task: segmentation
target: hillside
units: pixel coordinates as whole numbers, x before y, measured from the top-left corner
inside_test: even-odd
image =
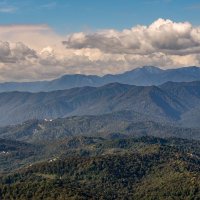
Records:
[[[122,111],[132,111],[150,116],[154,120],[159,119],[166,122],[172,122],[176,121],[181,123],[182,120],[187,121],[187,119],[192,119],[198,123],[192,124],[192,126],[200,127],[198,122],[199,116],[198,109],[200,106],[200,82],[176,83],[169,82],[159,86],[134,86],[116,83],[112,83],[101,87],[89,87],[75,88],[67,90],[62,90],[50,92],[31,93],[25,92],[12,92],[0,93],[0,126],[20,123],[32,119],[55,119],[61,117],[91,115],[99,115]],[[186,125],[191,126],[188,122]]]
[[[200,68],[192,66],[193,67],[187,67],[175,69],[168,69],[164,70],[156,67],[150,66],[144,66],[146,67],[137,68],[133,70],[125,72],[121,74],[111,75],[106,75],[102,77],[93,75],[85,75],[79,74],[65,75],[61,77],[54,80],[48,81],[24,82],[21,83],[15,82],[0,83],[0,92],[17,91],[25,91],[34,92],[49,91],[69,89],[75,87],[94,86],[96,87],[115,82],[132,85],[144,86],[159,85],[169,81],[178,82],[183,82],[200,81]]]
[[[200,139],[200,129],[189,128],[185,128],[178,126],[178,124],[167,123],[157,120],[157,122],[153,121],[150,117],[146,115],[142,115],[138,113],[129,111],[122,111],[109,114],[100,115],[96,116],[82,116],[63,118],[52,120],[31,120],[18,125],[4,127],[0,128],[0,137],[2,138],[32,143],[42,143],[45,141],[49,141],[49,142],[67,137],[76,136],[96,136],[113,139],[117,138],[136,137],[147,136],[168,137],[175,137],[191,139]]]
[[[90,139],[83,142],[81,147],[71,146],[80,151],[83,147],[88,149],[88,154],[74,154],[70,156],[64,155],[58,158],[36,164],[16,171],[8,175],[1,176],[0,181],[0,196],[1,200],[8,199],[24,200],[27,199],[92,199],[139,199],[143,200],[158,199],[177,199],[181,200],[190,199],[196,199],[200,198],[200,161],[199,157],[200,143],[193,141],[177,139],[163,139],[147,137],[143,137],[139,139],[101,140],[94,141]]]
[[[22,142],[11,140],[0,139],[0,173],[5,172],[10,172],[14,169],[19,168],[22,166],[26,165],[26,164],[34,162],[39,159],[42,148],[41,146],[35,145],[30,144]]]

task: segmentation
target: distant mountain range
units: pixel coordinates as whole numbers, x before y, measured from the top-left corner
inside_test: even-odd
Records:
[[[106,75],[102,77],[93,75],[83,75],[79,74],[71,75],[65,75],[60,78],[50,81],[23,82],[19,83],[15,82],[0,83],[0,92],[17,91],[26,91],[33,92],[48,91],[61,90],[68,89],[76,87],[91,86],[96,86],[94,87],[101,86],[111,83],[116,82],[124,84],[143,86],[158,85],[162,84],[169,81],[177,82],[181,82],[200,81],[200,68],[195,66],[191,67],[187,67],[175,69],[171,69],[163,70],[159,68],[151,66],[147,66],[139,68],[121,74],[113,75]]]
[[[55,119],[61,117],[92,115],[99,115],[122,111],[132,111],[148,116],[151,120],[169,122],[175,122],[185,125],[183,126],[199,127],[200,111],[200,81],[192,82],[178,83],[168,82],[159,86],[134,86],[116,83],[112,83],[101,87],[86,87],[69,89],[50,92],[31,93],[29,92],[10,92],[0,93],[0,126],[20,123],[30,119]]]

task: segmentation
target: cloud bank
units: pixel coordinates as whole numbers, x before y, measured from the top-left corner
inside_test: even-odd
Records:
[[[95,48],[99,49],[105,53],[120,54],[132,54],[147,55],[158,52],[163,53],[169,55],[186,55],[191,54],[200,53],[200,28],[194,28],[191,24],[187,22],[181,23],[176,23],[169,20],[159,19],[153,23],[149,26],[136,26],[131,29],[127,29],[120,32],[115,30],[106,30],[101,32],[85,34],[86,33],[76,33],[69,36],[66,41],[63,41],[63,44],[68,48],[81,49],[88,48],[95,49]]]
[[[65,36],[59,35],[46,25],[0,26],[0,81],[17,81],[47,79],[51,79],[66,73],[75,73],[96,74],[100,75],[108,73],[118,73],[141,66],[148,65],[152,65],[167,68],[194,65],[200,65],[200,27],[195,27],[188,22],[182,22],[178,23],[170,20],[159,19],[148,26],[140,25],[120,31],[111,29],[88,33],[83,32],[79,33],[75,33]]]

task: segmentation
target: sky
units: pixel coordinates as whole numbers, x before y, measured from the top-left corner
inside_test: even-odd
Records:
[[[4,0],[0,1],[0,82],[11,81],[28,81],[52,79],[65,74],[93,74],[102,75],[110,73],[114,74],[122,72],[146,65],[153,65],[164,69],[196,65],[200,66],[200,0],[102,0],[100,1],[88,0]]]

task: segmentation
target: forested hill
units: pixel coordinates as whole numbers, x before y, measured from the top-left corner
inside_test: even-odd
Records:
[[[170,123],[165,123],[157,119],[157,122],[153,121],[153,119],[147,115],[146,115],[131,111],[122,111],[120,112],[116,112],[109,114],[100,115],[92,116],[81,116],[62,118],[57,119],[53,120],[30,120],[18,125],[8,126],[0,128],[0,138],[15,140],[32,143],[36,144],[61,139],[66,137],[81,136],[92,136],[97,137],[97,136],[109,139],[123,138],[130,137],[153,136],[165,138],[168,137],[175,137],[200,140],[200,128],[186,128],[178,126],[178,124]]]
[[[90,115],[98,115],[121,111],[132,111],[142,114],[149,115],[154,120],[158,119],[169,122],[176,121],[191,127],[199,126],[200,112],[200,82],[176,83],[168,82],[158,87],[154,86],[134,86],[115,83],[110,84],[100,87],[91,87],[75,88],[68,90],[63,90],[51,92],[32,93],[24,92],[14,92],[0,93],[0,126],[20,123],[30,119],[54,119],[60,117]]]
[[[47,199],[51,200],[56,199],[109,199],[107,200],[116,199],[136,199],[147,200],[158,199],[156,200],[177,199],[181,200],[190,199],[199,199],[200,197],[200,142],[178,139],[163,139],[148,137],[143,137],[139,139],[104,140],[96,138],[77,138],[71,139],[60,144],[65,146],[65,153],[70,150],[70,155],[64,154],[59,157],[53,157],[47,161],[41,162],[18,170],[8,175],[1,176],[0,181],[0,197],[2,200],[13,199],[19,200],[32,199]]]

